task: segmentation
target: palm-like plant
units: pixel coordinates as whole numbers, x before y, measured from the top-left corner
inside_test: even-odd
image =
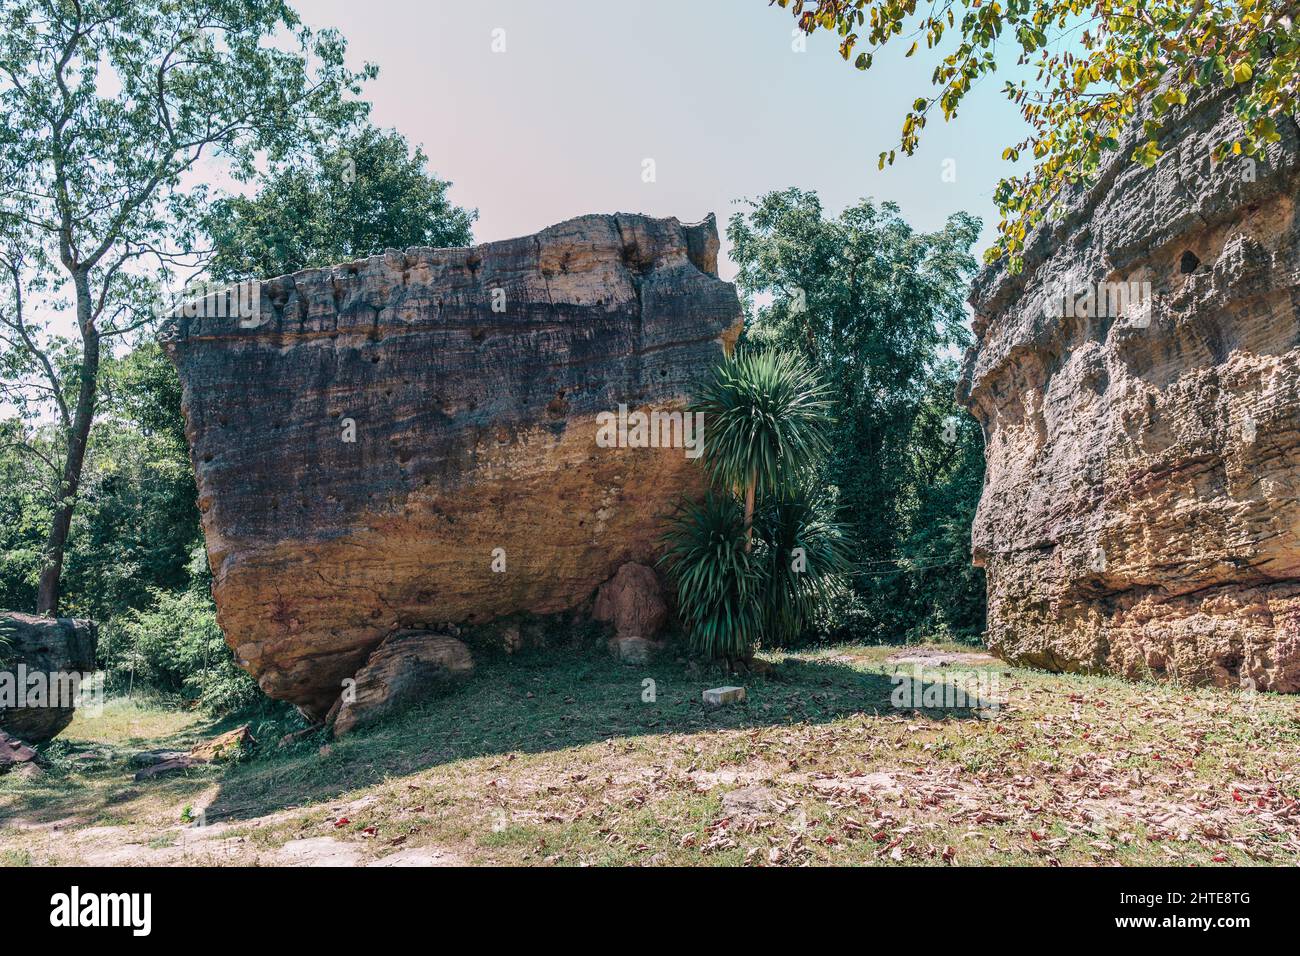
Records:
[[[763,633],[765,641],[780,645],[795,639],[813,624],[818,612],[847,590],[847,578],[854,561],[847,527],[834,520],[833,502],[808,482],[788,494],[773,496],[759,512],[756,525],[761,546],[759,553],[764,578]]]
[[[796,354],[769,351],[742,353],[724,363],[704,387],[692,410],[704,413],[705,439],[704,461],[716,485],[743,494],[746,550],[752,545],[752,527],[756,498],[790,488],[806,477],[827,450],[826,432],[831,406],[829,394],[810,369]]]
[[[693,649],[711,658],[744,657],[758,640],[761,621],[760,604],[761,572],[756,557],[748,549],[738,500],[729,492],[709,492],[701,502],[683,504],[663,538],[667,549],[659,561],[676,583],[680,614],[690,634]]]
[[[680,509],[664,539],[666,551],[661,560],[677,587],[680,611],[696,650],[717,657],[748,659],[761,637],[780,644],[804,632],[839,586],[852,561],[844,530],[831,520],[829,502],[811,491],[811,481],[827,449],[826,433],[831,405],[828,392],[807,365],[791,353],[749,352],[724,362],[705,386],[691,411],[704,412],[704,462],[715,485],[703,501]],[[758,551],[753,548],[756,509],[761,503]]]

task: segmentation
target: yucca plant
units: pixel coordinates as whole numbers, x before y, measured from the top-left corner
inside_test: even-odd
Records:
[[[828,502],[809,491],[809,483],[826,451],[831,405],[826,388],[796,355],[776,352],[744,352],[722,364],[706,384],[691,411],[704,412],[704,462],[714,486],[703,501],[680,510],[665,537],[666,552],[661,560],[677,587],[680,611],[695,650],[716,658],[748,660],[761,639],[779,644],[803,632],[837,587],[850,562],[849,547],[839,526],[829,519]],[[754,550],[755,514],[760,502],[764,510],[759,550]]]
[[[659,561],[676,585],[680,617],[688,629],[693,650],[712,658],[745,658],[758,639],[761,621],[760,604],[761,573],[756,556],[748,551],[740,503],[729,491],[710,491],[702,501],[682,504],[663,539],[666,549]]]
[[[818,612],[847,590],[847,576],[854,562],[848,527],[834,520],[834,504],[827,495],[807,482],[787,494],[772,496],[759,511],[756,521],[763,581],[763,643],[781,645],[796,639],[814,623]]]
[[[794,353],[768,351],[741,353],[725,362],[705,385],[692,410],[704,413],[704,462],[716,486],[734,491],[743,496],[746,549],[751,546],[753,517],[757,498],[789,489],[807,477],[825,453],[831,405],[828,392],[808,366]]]

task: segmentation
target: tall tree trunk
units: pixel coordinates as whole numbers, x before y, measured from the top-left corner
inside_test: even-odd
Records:
[[[59,492],[44,550],[44,561],[38,587],[37,614],[56,616],[59,608],[61,577],[67,541],[81,479],[84,462],[97,399],[97,377],[100,360],[100,339],[93,320],[89,278],[86,270],[78,270],[73,276],[76,293],[76,308],[83,344],[77,401],[67,437],[67,451]]]

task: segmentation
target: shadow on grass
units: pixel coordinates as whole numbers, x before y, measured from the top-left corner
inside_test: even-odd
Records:
[[[589,648],[563,648],[480,659],[474,680],[445,697],[425,703],[395,719],[332,742],[327,755],[320,755],[321,735],[231,768],[220,782],[220,793],[207,810],[208,821],[244,819],[335,797],[354,790],[458,760],[494,755],[549,752],[617,738],[829,722],[856,714],[914,715],[922,720],[973,720],[991,702],[973,701],[973,706],[938,709],[898,709],[890,701],[897,684],[889,675],[858,670],[841,662],[787,658],[771,677],[728,678],[719,668],[697,667],[669,656],[647,664],[623,665]],[[704,688],[743,682],[749,694],[745,702],[720,708],[707,708],[700,697]],[[913,688],[923,699],[926,685]]]
[[[0,779],[0,828],[7,826],[12,818],[19,818],[27,825],[47,825],[68,822],[112,824],[129,815],[123,806],[145,796],[158,800],[174,795],[181,802],[215,782],[221,768],[214,767],[191,776],[158,781],[154,787],[132,781],[137,767],[130,765],[130,756],[144,750],[187,750],[193,745],[222,731],[228,720],[211,720],[199,716],[176,728],[154,732],[107,733],[100,727],[74,724],[60,736],[37,746],[42,773],[34,779],[16,780],[12,774]],[[117,698],[106,705],[111,708],[115,703],[141,709],[132,722],[148,723],[151,710],[176,716],[178,711],[152,699]],[[81,760],[81,755],[96,755],[90,762]],[[78,728],[88,735],[77,735]]]

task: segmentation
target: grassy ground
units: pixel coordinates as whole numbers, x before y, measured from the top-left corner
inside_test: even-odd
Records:
[[[922,686],[942,686],[975,667],[993,682],[974,706],[898,709],[891,704],[894,672],[913,673],[905,649],[846,646],[769,658],[778,663],[772,676],[734,679],[671,657],[648,665],[624,666],[588,650],[554,650],[484,661],[470,684],[372,732],[328,743],[317,736],[280,749],[265,739],[254,757],[234,766],[205,768],[180,777],[135,784],[125,761],[140,748],[184,746],[222,729],[196,716],[114,700],[97,719],[79,718],[48,751],[50,767],[41,779],[0,778],[0,864],[421,864],[425,863],[798,865],[1294,864],[1300,861],[1300,702],[1291,698],[1023,671],[983,658],[924,668]],[[701,690],[727,682],[745,683],[747,702],[713,711],[701,705]]]

